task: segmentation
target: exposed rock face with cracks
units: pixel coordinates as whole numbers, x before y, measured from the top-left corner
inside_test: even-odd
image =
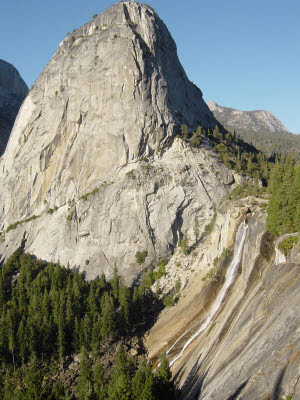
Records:
[[[148,250],[147,263],[170,253],[185,229],[190,228],[197,215],[203,221],[212,217],[212,205],[226,195],[226,185],[233,182],[232,174],[217,162],[208,146],[195,155],[175,138],[184,122],[192,129],[200,125],[213,128],[217,122],[203,100],[201,91],[189,81],[177,57],[176,46],[165,25],[150,7],[133,2],[116,4],[64,40],[28,95],[17,118],[8,146],[0,165],[2,188],[0,202],[2,229],[7,232],[1,251],[3,256],[11,253],[20,242],[25,230],[27,240],[25,249],[42,258],[85,269],[90,278],[105,272],[109,276],[115,263],[129,282],[138,274],[140,268],[135,259],[136,250]],[[149,157],[148,168],[139,161],[143,157]]]
[[[278,120],[271,112],[264,110],[244,111],[226,107],[223,107],[217,104],[211,99],[207,104],[210,109],[214,114],[219,121],[230,131],[237,130],[235,131],[243,130],[259,132],[271,132],[277,134],[287,132],[287,131],[281,121]]]
[[[173,377],[177,386],[181,390],[180,399],[227,400],[234,399],[253,400],[278,399],[288,395],[295,399],[300,396],[299,361],[300,351],[299,328],[299,246],[289,253],[289,262],[277,263],[272,235],[265,231],[265,214],[254,204],[254,211],[249,220],[239,272],[218,310],[207,327],[190,344],[172,367]],[[158,355],[170,349],[179,337],[183,337],[172,351],[176,354],[205,321],[219,292],[224,284],[224,275],[219,276],[218,280],[204,278],[213,257],[207,258],[213,250],[219,256],[222,246],[230,246],[232,238],[232,227],[237,225],[242,221],[232,206],[218,215],[212,234],[196,248],[198,255],[188,268],[196,271],[187,284],[177,305],[163,312],[146,339],[146,345],[151,359],[155,362]],[[231,254],[226,264],[229,264],[235,254]]]

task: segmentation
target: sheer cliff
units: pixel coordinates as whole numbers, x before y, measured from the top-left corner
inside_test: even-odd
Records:
[[[177,57],[176,45],[166,27],[151,7],[134,2],[123,2],[114,5],[69,36],[63,41],[27,96],[18,116],[0,167],[2,188],[0,202],[2,228],[4,233],[1,251],[3,257],[14,250],[26,231],[26,250],[42,258],[79,267],[87,272],[89,277],[94,277],[104,272],[109,275],[115,263],[128,280],[132,279],[141,271],[134,254],[138,251],[148,250],[148,262],[155,262],[160,257],[170,254],[185,230],[190,229],[196,217],[203,221],[212,217],[213,208],[227,192],[227,185],[235,182],[232,174],[218,162],[208,143],[196,154],[178,139],[174,139],[183,123],[193,130],[199,125],[212,129],[217,123],[203,100],[201,91],[189,81]]]
[[[28,91],[28,87],[27,86],[14,66],[3,60],[0,60],[0,155],[2,155],[5,149],[7,143],[16,117],[23,101]]]

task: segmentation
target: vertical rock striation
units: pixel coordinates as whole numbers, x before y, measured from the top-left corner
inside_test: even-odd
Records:
[[[215,120],[203,100],[201,91],[188,80],[177,56],[176,45],[164,24],[150,7],[133,2],[116,4],[68,37],[63,41],[51,60],[38,79],[26,100],[19,116],[1,167],[4,175],[9,173],[12,178],[11,169],[15,169],[21,180],[29,180],[30,192],[23,195],[19,192],[18,204],[12,204],[11,211],[15,216],[29,212],[32,205],[36,206],[57,199],[62,202],[72,194],[80,194],[115,168],[139,157],[152,154],[174,136],[183,122],[194,128],[199,124],[210,127],[214,126]],[[31,198],[31,204],[24,205],[24,196]]]
[[[166,27],[151,7],[130,1],[114,5],[66,38],[41,74],[26,99],[16,121],[9,143],[0,165],[2,190],[0,197],[2,229],[8,231],[1,251],[3,256],[12,251],[26,230],[28,250],[40,257],[84,268],[90,277],[105,271],[108,275],[116,261],[120,269],[128,269],[125,275],[133,277],[139,272],[134,258],[137,250],[148,250],[149,262],[172,251],[184,229],[188,229],[198,214],[201,221],[212,216],[212,206],[228,193],[226,186],[234,181],[230,172],[218,163],[208,144],[197,156],[175,137],[184,122],[192,129],[200,125],[211,128],[217,123],[203,100],[201,91],[189,81],[178,59],[175,43]],[[148,156],[148,166],[141,163]],[[28,221],[33,215],[39,218]]]
[[[181,392],[179,398],[190,400],[198,398],[204,400],[228,400],[237,398],[245,400],[279,399],[289,395],[293,398],[298,398],[300,393],[299,366],[300,347],[299,332],[299,274],[300,264],[296,262],[288,262],[277,264],[271,235],[265,231],[265,215],[256,207],[249,221],[239,272],[233,284],[228,291],[219,309],[207,327],[194,340],[172,367],[173,377]],[[176,340],[182,336],[181,342],[177,345],[177,351],[202,324],[211,311],[216,296],[224,284],[224,279],[219,278],[219,283],[200,279],[204,274],[200,271],[182,293],[178,305],[164,312],[151,330],[146,342],[150,357],[155,360],[158,354],[170,348]],[[226,228],[226,224],[220,227],[217,223],[212,233],[212,239]],[[210,252],[218,244],[215,239],[209,247]],[[202,256],[194,264],[202,264]],[[191,333],[183,336],[189,327]],[[200,252],[204,245],[196,249]]]

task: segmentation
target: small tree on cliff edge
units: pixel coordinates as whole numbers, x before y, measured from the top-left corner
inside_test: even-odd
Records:
[[[171,382],[172,375],[169,364],[168,360],[167,362],[166,354],[164,353],[161,360],[160,365],[157,372],[156,379],[156,386],[160,397],[159,398],[166,400],[174,400],[175,398],[175,394],[174,385],[172,381]]]

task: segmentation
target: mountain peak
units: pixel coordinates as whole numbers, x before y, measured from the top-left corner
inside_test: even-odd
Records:
[[[214,112],[220,113],[223,115],[227,114],[226,121],[220,121],[228,130],[237,129],[237,125],[239,125],[240,129],[244,129],[267,132],[280,133],[286,132],[285,128],[281,121],[274,116],[270,111],[262,110],[244,111],[218,105],[214,100],[210,100],[207,104],[211,111]]]
[[[28,88],[15,67],[11,64],[1,59],[0,60],[0,157],[2,154],[6,146],[16,117],[23,100],[28,91]]]
[[[217,107],[218,106],[216,102],[212,100],[211,100],[207,102],[207,104],[211,111],[215,110]]]
[[[28,93],[28,88],[26,84],[20,75],[17,69],[11,64],[4,60],[0,59],[0,96],[14,96],[23,97]]]
[[[135,264],[135,252],[147,250],[150,260],[167,253],[175,246],[181,227],[177,223],[177,217],[186,208],[192,207],[189,216],[194,214],[191,198],[186,201],[186,196],[198,197],[198,178],[194,177],[190,184],[196,187],[186,195],[182,188],[185,184],[181,172],[183,168],[184,146],[175,138],[184,123],[192,130],[199,126],[214,129],[216,121],[203,99],[201,90],[189,81],[178,59],[176,45],[165,24],[149,6],[130,1],[115,4],[67,37],[61,44],[27,96],[19,113],[6,150],[1,160],[2,189],[0,199],[2,230],[8,230],[9,243],[0,254],[7,254],[24,233],[22,223],[15,225],[17,221],[29,221],[27,250],[45,259],[81,267],[89,272],[89,277],[105,272],[109,276],[115,262],[131,278],[137,275],[139,266]],[[221,171],[218,178],[211,176],[208,183],[220,180],[215,189],[208,188],[209,195],[204,192],[206,213],[210,214],[212,198],[215,203],[226,193],[225,185],[233,179],[227,168],[216,166]],[[148,202],[157,192],[161,199],[151,210]],[[152,164],[142,169],[141,160],[150,159]],[[161,153],[166,153],[165,158],[160,159]],[[191,219],[188,226],[194,225]]]
[[[244,111],[218,105],[211,99],[207,104],[217,120],[229,131],[234,132],[239,135],[247,142],[252,144],[260,150],[268,154],[292,152],[300,155],[300,135],[293,134],[287,131],[283,123],[278,119],[270,111],[262,110]]]

